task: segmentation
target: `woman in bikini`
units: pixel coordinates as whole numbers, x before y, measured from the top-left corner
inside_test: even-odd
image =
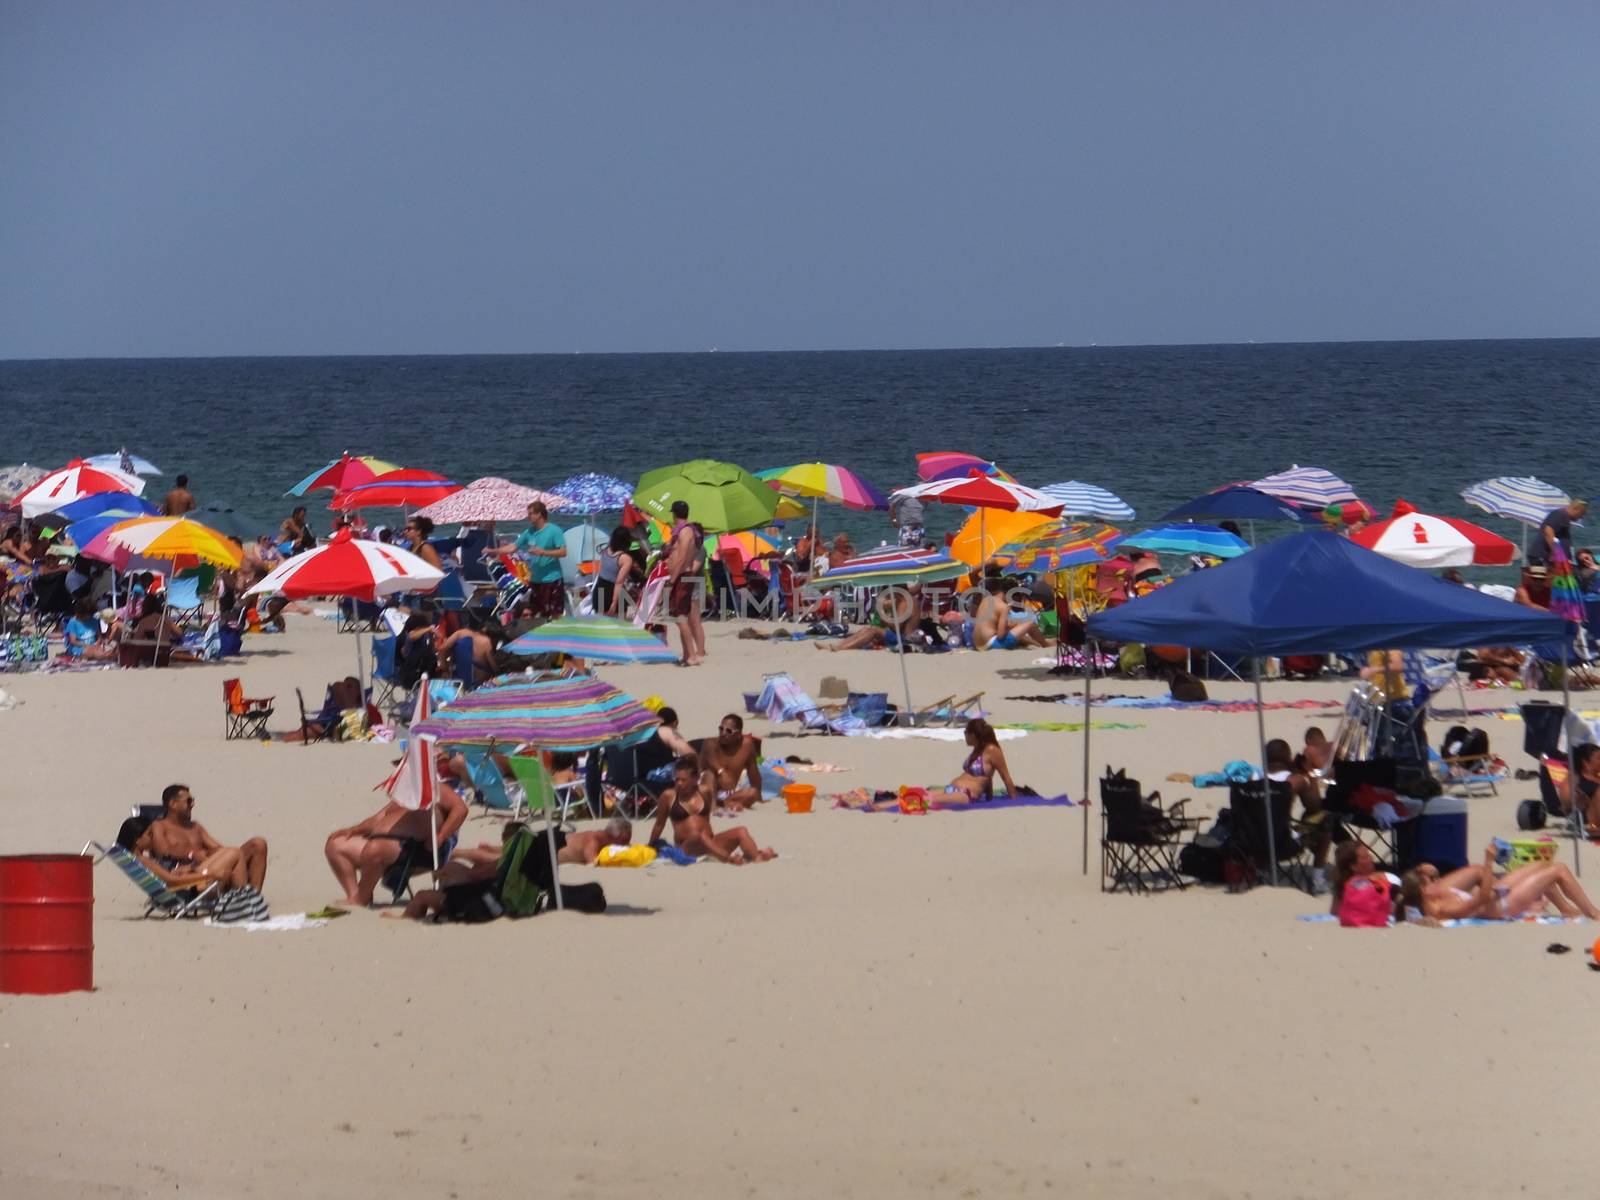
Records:
[[[710,855],[719,861],[733,865],[767,861],[777,857],[775,850],[759,848],[746,828],[742,826],[716,833],[712,829],[709,818],[710,800],[710,783],[700,769],[698,758],[685,756],[675,764],[673,786],[663,793],[658,803],[656,818],[648,841],[658,842],[668,820],[672,822],[674,845],[689,855]]]
[[[1017,796],[1019,792],[1009,772],[1009,768],[994,729],[982,718],[973,718],[965,725],[965,739],[969,752],[959,775],[948,785],[947,794],[938,798],[943,802],[980,802],[992,799],[996,775],[1003,782],[1007,796]]]
[[[1493,845],[1486,848],[1483,864],[1442,875],[1436,866],[1424,862],[1403,877],[1401,894],[1404,907],[1418,911],[1427,921],[1473,918],[1493,920],[1509,920],[1544,914],[1551,905],[1563,916],[1600,919],[1599,911],[1563,863],[1536,863],[1521,867],[1499,877],[1494,874],[1496,855]]]

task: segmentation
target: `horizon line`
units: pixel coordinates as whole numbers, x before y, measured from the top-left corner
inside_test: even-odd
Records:
[[[262,359],[458,358],[595,357],[650,357],[714,355],[958,353],[1034,350],[1182,349],[1255,346],[1261,347],[1587,341],[1600,340],[1600,335],[1580,335],[1431,338],[1296,339],[1273,341],[1243,340],[1206,342],[1106,342],[960,346],[842,347],[723,349],[719,347],[691,350],[464,351],[190,354],[129,355],[125,354],[0,356],[0,363],[212,361]]]

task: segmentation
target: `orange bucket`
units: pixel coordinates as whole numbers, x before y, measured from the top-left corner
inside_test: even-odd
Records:
[[[814,786],[805,784],[787,784],[782,789],[782,794],[790,813],[808,813],[812,811],[812,804],[816,790]]]

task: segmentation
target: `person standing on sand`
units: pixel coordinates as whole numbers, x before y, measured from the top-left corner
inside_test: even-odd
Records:
[[[560,560],[566,556],[566,541],[562,530],[549,522],[547,506],[536,499],[527,506],[528,529],[519,534],[509,549],[524,559],[529,571],[529,601],[534,617],[540,621],[562,616],[566,610],[566,596]]]
[[[175,485],[165,496],[162,507],[162,514],[171,517],[180,517],[196,509],[198,504],[188,487],[189,481],[187,475],[181,474],[175,478]]]
[[[898,545],[907,548],[921,548],[925,536],[924,519],[925,510],[923,502],[915,495],[896,495],[891,502],[889,511],[891,522],[898,531]]]
[[[667,555],[668,577],[668,612],[678,625],[682,647],[682,664],[692,666],[702,663],[706,652],[701,613],[704,560],[703,545],[696,526],[688,522],[689,506],[684,500],[673,501],[671,511],[674,521]]]
[[[1569,562],[1572,558],[1571,530],[1573,523],[1581,520],[1587,512],[1588,502],[1583,499],[1574,499],[1565,505],[1550,512],[1543,520],[1536,534],[1530,540],[1525,549],[1525,561],[1528,566],[1549,566],[1555,546],[1559,543]]]

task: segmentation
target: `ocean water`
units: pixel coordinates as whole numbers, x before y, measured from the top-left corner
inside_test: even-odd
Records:
[[[124,446],[174,473],[187,472],[196,495],[275,521],[293,504],[282,495],[298,478],[347,449],[445,473],[462,482],[489,474],[547,488],[574,472],[596,470],[632,479],[651,467],[705,455],[757,469],[815,459],[845,464],[887,490],[914,481],[916,451],[958,449],[989,457],[1029,484],[1078,479],[1109,487],[1149,520],[1204,490],[1300,464],[1331,468],[1381,511],[1400,495],[1427,511],[1481,517],[1457,497],[1462,486],[1495,474],[1534,474],[1584,496],[1597,490],[1588,431],[1600,394],[1600,339],[865,352],[0,361],[0,463],[52,464]],[[822,507],[824,529],[850,531],[860,547],[891,536],[887,518]],[[929,507],[931,527],[952,529],[963,514]]]

